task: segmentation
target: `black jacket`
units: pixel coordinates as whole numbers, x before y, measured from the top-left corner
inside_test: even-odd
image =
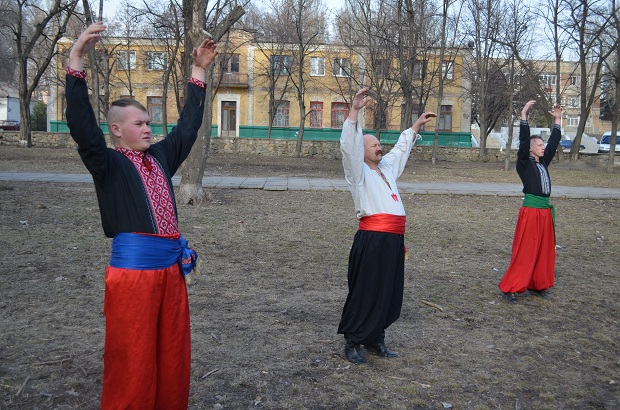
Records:
[[[553,128],[544,151],[544,155],[539,160],[538,165],[534,158],[530,156],[530,129],[527,121],[521,120],[520,125],[519,141],[520,141],[517,157],[516,169],[519,176],[523,183],[523,193],[546,197],[550,197],[550,180],[547,167],[555,156],[561,136],[560,126],[556,124]],[[543,183],[545,176],[540,173],[544,172],[549,183],[548,192],[544,192]]]
[[[158,233],[153,213],[140,176],[132,162],[122,154],[113,149],[107,147],[105,137],[98,125],[88,97],[86,81],[67,74],[66,82],[67,122],[72,137],[78,145],[78,152],[87,169],[92,175],[96,190],[104,233],[109,238],[118,233],[127,232]],[[204,108],[205,89],[189,83],[186,100],[177,125],[164,140],[151,145],[148,151],[160,165],[167,178],[173,200],[174,196],[171,179],[188,155],[197,137],[197,132],[201,125]]]

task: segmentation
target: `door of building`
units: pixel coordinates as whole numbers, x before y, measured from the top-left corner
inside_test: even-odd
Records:
[[[222,125],[221,136],[224,137],[236,137],[236,101],[222,101],[221,106],[221,127]]]

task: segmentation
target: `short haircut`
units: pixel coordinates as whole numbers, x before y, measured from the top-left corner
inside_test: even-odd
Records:
[[[115,147],[115,139],[111,131],[113,123],[117,123],[119,119],[119,110],[123,108],[130,107],[135,107],[143,112],[148,113],[148,111],[141,103],[134,99],[130,98],[122,98],[112,102],[108,111],[107,120],[111,143]]]
[[[118,107],[122,108],[130,106],[132,106],[139,109],[144,112],[147,112],[147,110],[141,103],[134,99],[130,98],[123,98],[116,100],[111,103],[111,108],[109,109],[112,109],[112,107]]]

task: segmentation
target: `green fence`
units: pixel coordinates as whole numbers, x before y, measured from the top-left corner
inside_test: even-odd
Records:
[[[438,145],[452,147],[471,147],[471,134],[464,132],[440,132],[438,135]],[[304,131],[304,141],[339,141],[341,132],[340,129],[323,128],[319,129],[313,128],[306,128]],[[264,126],[239,126],[239,138],[258,139],[266,139],[267,135],[268,127]],[[274,139],[293,140],[297,139],[298,131],[298,127],[289,127],[285,128],[272,128],[270,138]],[[381,131],[380,136],[381,142],[385,144],[394,144],[398,139],[400,131]],[[434,139],[434,132],[420,132],[421,139],[416,144],[422,146],[432,146]],[[50,132],[69,132],[66,122],[62,121],[50,121]],[[162,135],[162,124],[151,124],[151,128],[154,135]],[[109,131],[106,123],[102,123],[100,127],[105,134]],[[217,125],[212,125],[212,135],[218,135],[218,129]],[[376,135],[376,132],[372,130],[364,130],[365,133]],[[176,125],[174,124],[168,124],[168,132]]]

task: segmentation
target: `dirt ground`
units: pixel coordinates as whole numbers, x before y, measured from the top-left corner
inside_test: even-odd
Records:
[[[502,301],[497,285],[510,260],[512,237],[521,198],[403,194],[408,217],[405,298],[400,319],[387,330],[387,343],[401,355],[394,360],[369,356],[369,366],[352,366],[343,358],[343,339],[336,331],[347,290],[346,269],[348,253],[356,227],[351,196],[348,192],[235,190],[210,190],[212,201],[202,206],[179,205],[181,230],[203,260],[203,272],[189,286],[192,327],[191,409],[620,409],[620,257],[620,200],[551,199],[557,210],[556,284],[551,302],[523,294],[515,306]],[[91,184],[0,183],[0,409],[97,409],[101,390],[104,325],[103,307],[103,274],[109,258],[110,242],[102,233],[94,190]],[[340,161],[270,157],[213,156],[209,161],[208,174],[342,177]],[[515,172],[494,164],[412,162],[402,178],[408,181],[470,180],[519,183]],[[60,149],[0,147],[0,171],[85,172],[75,151]],[[620,187],[620,176],[581,164],[560,163],[550,168],[553,184]]]

